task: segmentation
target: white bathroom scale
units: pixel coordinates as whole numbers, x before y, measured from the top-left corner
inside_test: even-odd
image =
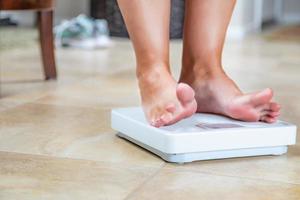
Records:
[[[244,122],[218,115],[197,113],[190,117],[180,121],[175,124],[158,128],[149,125],[145,118],[142,108],[136,107],[130,108],[123,108],[111,110],[111,125],[114,130],[118,131],[117,135],[130,141],[156,154],[166,161],[181,163],[203,160],[217,159],[239,157],[267,155],[280,155],[286,153],[289,145],[295,144],[296,140],[296,126],[286,122],[280,121],[271,124],[260,122]]]

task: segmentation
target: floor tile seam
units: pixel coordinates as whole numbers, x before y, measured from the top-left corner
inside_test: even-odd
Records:
[[[0,153],[16,154],[20,155],[37,157],[35,158],[39,159],[38,157],[42,158],[43,159],[48,159],[67,160],[73,161],[92,162],[100,165],[102,164],[109,165],[113,165],[114,168],[123,169],[144,168],[142,169],[151,169],[155,170],[160,169],[164,166],[164,164],[157,166],[152,165],[136,164],[130,164],[124,165],[124,162],[113,162],[107,161],[95,160],[71,157],[64,157],[52,155],[39,154],[27,153],[10,151],[6,151],[0,150]],[[104,168],[110,168],[105,166],[104,166]]]
[[[109,106],[101,106],[101,105],[97,107],[97,106],[80,105],[70,104],[67,105],[65,104],[56,103],[38,102],[42,99],[38,98],[40,99],[37,99],[33,101],[32,101],[28,103],[32,103],[42,105],[47,105],[58,106],[69,107],[86,108],[94,109],[99,110],[99,109],[102,110],[110,110],[113,108]],[[45,97],[47,97],[46,95]]]
[[[189,168],[185,169],[175,169],[176,170],[174,171],[183,172],[189,172],[201,174],[208,175],[220,176],[224,177],[235,178],[251,180],[260,181],[272,182],[277,183],[288,184],[295,185],[299,185],[300,187],[300,183],[291,182],[287,181],[281,181],[272,179],[256,178],[244,176],[232,175],[227,174],[223,173],[215,173],[210,171],[200,170],[193,169]],[[164,167],[164,169],[169,170],[174,170],[174,169],[167,167]]]
[[[141,189],[149,182],[156,177],[157,174],[163,169],[166,164],[165,162],[163,165],[154,172],[153,173],[151,176],[150,174],[148,178],[147,178],[140,184],[127,195],[124,199],[125,200],[131,199],[129,198],[132,197]]]

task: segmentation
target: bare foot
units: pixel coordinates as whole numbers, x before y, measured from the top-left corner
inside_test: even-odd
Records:
[[[142,102],[142,106],[147,119],[152,126],[159,127],[172,124],[180,120],[188,117],[192,115],[196,112],[197,106],[196,101],[194,97],[195,94],[192,88],[186,84],[182,83],[177,83],[166,69],[156,69],[143,74],[138,75],[138,79]]]
[[[218,73],[213,75],[207,75],[195,78],[181,77],[181,81],[189,84],[193,88],[195,92],[195,96],[197,103],[197,112],[214,113],[224,115],[238,120],[254,122],[255,121],[261,121],[269,123],[274,123],[279,115],[280,106],[276,103],[271,101],[273,94],[272,90],[268,88],[258,92],[246,94],[243,94],[232,80],[223,72]]]

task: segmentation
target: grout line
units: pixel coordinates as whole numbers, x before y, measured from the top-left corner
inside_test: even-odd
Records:
[[[87,137],[81,139],[81,138],[76,141],[72,142],[70,145],[65,148],[63,152],[58,155],[58,156],[65,157],[69,158],[75,150],[79,148],[83,145],[87,145],[87,144],[99,141],[103,139],[107,134],[108,133],[101,133],[95,136]]]
[[[148,177],[150,178],[147,178],[139,185],[128,194],[124,199],[125,200],[127,200],[135,194],[143,187],[144,187],[145,184],[149,182],[163,169],[166,164],[165,162],[161,167],[156,170],[153,174]]]
[[[28,103],[30,103],[39,105],[52,106],[57,106],[66,107],[73,108],[71,107],[78,108],[86,108],[98,110],[100,109],[101,110],[110,110],[114,107],[116,106],[105,106],[99,105],[97,108],[97,105],[90,106],[88,105],[80,105],[70,104],[66,105],[68,104],[55,103],[51,103],[39,102],[40,99],[38,99],[36,100]],[[46,95],[45,97],[47,97]]]
[[[207,175],[221,176],[224,177],[235,178],[251,180],[258,181],[256,180],[262,181],[278,183],[281,183],[295,185],[300,185],[300,183],[290,182],[286,181],[274,180],[269,179],[257,178],[242,176],[237,176],[221,173],[216,173],[209,171],[203,171],[190,168],[184,169],[180,168],[182,169],[177,169],[174,171],[181,172],[189,172],[202,174]],[[168,170],[174,170],[174,169],[166,167],[163,169]]]
[[[27,103],[13,101],[1,100],[1,96],[0,99],[0,103],[8,104],[12,104],[8,106],[3,108],[0,108],[0,113],[8,110],[13,109],[19,106],[26,104]]]
[[[196,170],[191,168],[185,169],[174,169],[167,167],[165,162],[159,167],[148,165],[140,165],[134,164],[128,165],[124,164],[121,168],[119,164],[123,162],[111,162],[95,160],[90,160],[78,158],[66,157],[60,157],[49,155],[39,154],[25,153],[21,152],[1,151],[0,149],[0,154],[2,153],[15,154],[23,155],[32,156],[43,159],[49,158],[51,159],[55,159],[81,161],[91,162],[107,164],[115,165],[114,167],[123,169],[126,168],[131,168],[138,167],[152,169],[157,169],[150,177],[143,182],[135,189],[127,195],[125,199],[127,199],[134,194],[148,182],[151,180],[163,169],[170,171],[173,170],[179,172],[189,172],[201,174],[205,175],[209,175],[225,177],[243,179],[255,181],[259,180],[260,181],[272,182],[277,183],[295,185],[299,186],[300,184],[300,183],[289,182],[285,181],[274,180],[268,179],[256,178],[241,176],[228,175],[221,173],[216,173],[208,171],[204,171]]]
[[[152,165],[134,164],[128,164],[124,162],[113,162],[97,160],[91,160],[80,158],[64,157],[60,157],[51,155],[39,154],[26,153],[22,152],[4,151],[0,150],[0,156],[1,158],[1,153],[12,154],[17,154],[21,156],[23,155],[26,156],[30,156],[35,157],[38,159],[48,159],[67,160],[76,161],[89,162],[93,162],[99,164],[114,165],[115,168],[124,169],[140,168],[153,169],[160,169],[165,165],[157,166]]]
[[[100,107],[93,106],[77,105],[67,105],[56,103],[48,103],[38,102],[38,101],[40,98],[31,101],[15,100],[16,99],[8,100],[5,99],[1,100],[0,98],[0,101],[7,102],[21,103],[13,107],[8,108],[8,109],[13,108],[27,104],[33,104],[43,106],[53,106],[69,108],[78,108],[82,109],[83,108],[95,110],[108,111],[109,111],[113,108],[110,106],[101,106],[100,104]],[[46,94],[45,98],[47,96]],[[44,97],[40,97],[42,98]],[[7,110],[6,108],[5,110]]]

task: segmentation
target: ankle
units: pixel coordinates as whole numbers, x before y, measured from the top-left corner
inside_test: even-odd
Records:
[[[188,83],[192,83],[198,81],[203,81],[208,80],[215,79],[224,75],[225,73],[223,69],[220,65],[208,65],[201,63],[195,63],[188,65],[184,65],[181,72],[180,81]]]
[[[170,68],[168,63],[160,61],[156,61],[154,62],[137,62],[136,71],[136,76],[138,79],[148,75],[160,73],[166,71],[166,72],[170,72]]]
[[[163,79],[167,80],[169,76],[171,77],[170,71],[168,67],[169,66],[156,64],[154,65],[148,66],[143,69],[141,67],[137,67],[136,75],[139,83],[141,85],[152,85],[161,82],[159,81]]]
[[[225,73],[221,65],[217,64],[212,65],[198,64],[194,64],[196,65],[192,66],[193,72],[194,73],[197,75],[197,78],[204,79],[213,79],[219,77],[220,75],[224,75]]]

